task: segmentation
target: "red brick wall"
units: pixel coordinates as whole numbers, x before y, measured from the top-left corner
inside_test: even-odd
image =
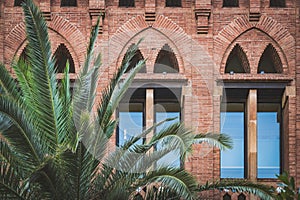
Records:
[[[134,8],[118,8],[118,0],[106,0],[105,15],[103,23],[103,33],[98,36],[97,49],[103,53],[103,66],[101,70],[101,79],[98,94],[112,76],[128,47],[142,37],[146,37],[140,48],[144,57],[148,58],[147,65],[148,75],[138,75],[140,79],[147,77],[151,79],[162,78],[152,73],[153,64],[159,51],[163,44],[168,43],[173,50],[180,66],[180,77],[188,80],[187,88],[190,92],[186,95],[185,100],[184,120],[197,131],[201,132],[212,131],[219,131],[220,92],[217,92],[215,78],[219,78],[255,81],[262,78],[255,73],[261,55],[267,45],[271,43],[279,55],[283,64],[283,75],[266,75],[267,79],[273,80],[289,78],[293,81],[289,84],[297,87],[297,95],[300,91],[300,35],[300,0],[286,0],[287,8],[269,8],[269,0],[260,1],[259,11],[261,16],[259,22],[249,22],[250,5],[248,0],[240,0],[239,8],[222,8],[222,0],[213,0],[210,7],[209,26],[207,34],[197,34],[197,22],[194,10],[196,6],[195,0],[182,0],[182,8],[165,8],[165,1],[155,1],[155,8],[156,22],[145,22],[145,0],[136,0]],[[88,39],[92,22],[89,11],[89,3],[85,0],[78,0],[78,7],[60,7],[60,0],[50,0],[51,19],[48,23],[53,53],[60,43],[65,43],[75,62],[76,71],[78,72],[84,59],[86,46]],[[8,65],[15,56],[19,56],[25,46],[25,35],[21,8],[13,6],[13,0],[4,1],[5,7],[0,9],[0,60]],[[300,98],[289,97],[289,116],[287,144],[290,150],[285,161],[292,175],[296,176],[298,185],[300,185],[300,138]],[[220,172],[220,156],[218,150],[196,145],[193,156],[186,162],[185,167],[189,170],[202,182],[219,178]],[[232,49],[237,43],[241,45],[248,58],[252,73],[240,75],[236,74],[233,78],[224,74],[226,60]]]

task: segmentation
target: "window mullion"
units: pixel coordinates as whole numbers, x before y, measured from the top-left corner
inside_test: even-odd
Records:
[[[154,122],[154,89],[146,89],[146,107],[145,111],[146,121],[146,129],[147,129],[153,126]],[[151,131],[148,136],[147,138],[151,138],[153,135],[153,131]]]
[[[248,179],[255,181],[257,176],[257,90],[255,89],[250,89],[249,92],[247,102],[247,152],[248,150],[247,167],[248,171],[247,176]]]

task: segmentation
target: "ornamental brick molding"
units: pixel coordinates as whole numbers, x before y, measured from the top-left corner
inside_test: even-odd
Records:
[[[55,15],[49,23],[48,21],[48,28],[52,30],[63,37],[72,47],[75,52],[77,58],[79,63],[83,63],[86,49],[86,40],[82,33],[73,25],[67,20],[59,16]],[[16,55],[18,49],[22,46],[26,39],[25,25],[23,21],[14,27],[10,32],[5,39],[5,54],[4,56],[5,64],[9,64],[13,59]]]
[[[272,18],[264,15],[261,17],[259,22],[255,24],[250,23],[248,18],[245,14],[244,16],[237,18],[230,23],[222,29],[216,37],[214,43],[215,41],[215,60],[222,68],[220,73],[224,72],[224,68],[225,66],[220,63],[227,59],[228,53],[226,52],[230,51],[231,44],[238,38],[249,30],[252,29],[257,29],[263,32],[270,37],[274,44],[278,46],[282,52],[284,56],[283,58],[283,62],[287,63],[286,70],[284,67],[283,70],[285,72],[294,71],[287,66],[294,66],[295,40],[288,30],[282,26],[282,25]]]

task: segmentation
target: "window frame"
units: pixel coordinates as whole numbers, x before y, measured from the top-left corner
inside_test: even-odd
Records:
[[[61,0],[60,3],[60,7],[78,7],[78,4],[77,0],[72,0],[76,3],[71,5],[70,4],[70,0]]]
[[[258,113],[258,104],[261,103],[278,103],[280,107],[280,112],[279,135],[279,140],[280,138],[279,145],[280,143],[279,152],[279,165],[280,169],[279,170],[281,174],[284,169],[284,164],[285,160],[284,155],[284,143],[285,145],[284,136],[285,132],[284,127],[283,113],[284,107],[282,104],[282,97],[284,90],[288,83],[284,83],[270,82],[266,84],[252,83],[246,83],[242,84],[240,83],[236,83],[224,82],[224,87],[223,94],[226,89],[240,89],[250,91],[250,89],[255,89],[257,92],[257,98],[256,100],[257,106],[257,110],[256,117]],[[243,139],[245,139],[245,152],[244,150],[245,158],[244,156],[245,162],[245,174],[244,179],[248,179],[249,177],[248,171],[249,165],[247,156],[248,152],[248,143],[247,139],[248,134],[247,132],[248,130],[247,123],[244,123],[244,131],[247,136]],[[221,116],[221,105],[224,103],[238,103],[245,102],[245,112],[247,112],[247,102],[243,99],[241,100],[238,96],[239,100],[236,102],[231,99],[228,101],[221,99],[220,102],[220,118]],[[274,92],[276,96],[277,100],[273,98],[274,96],[267,98],[263,95],[266,91],[261,92],[259,93],[258,91],[261,91],[261,89],[269,89],[269,91]],[[277,177],[271,178],[258,178],[258,161],[257,159],[256,168],[256,178],[258,181],[269,180],[273,180]],[[256,131],[257,139],[256,143],[258,144],[258,126]],[[220,160],[220,179],[225,179],[221,177],[221,158]],[[247,117],[248,113],[245,113],[244,120],[248,120]],[[256,147],[257,152],[256,157],[258,154],[258,147]],[[239,179],[237,178],[229,178],[232,179]],[[221,123],[221,117],[220,119],[220,125]],[[257,121],[258,124],[258,118]],[[221,151],[220,154],[221,157]]]
[[[172,8],[181,8],[182,6],[182,0],[170,0],[166,0],[165,3],[165,7]],[[176,2],[174,5],[174,1]]]
[[[135,0],[130,0],[132,1],[128,0],[119,0],[118,5],[118,7],[129,8],[134,8],[135,6]],[[133,1],[133,3],[131,4],[128,3],[130,2]]]

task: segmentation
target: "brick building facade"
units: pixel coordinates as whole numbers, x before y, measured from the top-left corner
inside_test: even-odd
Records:
[[[91,29],[100,15],[100,27],[96,50],[102,52],[103,62],[100,76],[99,91],[105,86],[120,64],[128,48],[133,44],[144,38],[139,47],[137,59],[147,58],[146,67],[135,79],[130,91],[138,91],[131,94],[131,99],[136,98],[136,103],[141,103],[142,126],[151,126],[157,117],[153,111],[149,111],[158,104],[166,111],[179,113],[181,120],[198,132],[220,132],[224,123],[221,115],[227,112],[243,112],[243,131],[242,141],[243,177],[258,182],[274,184],[275,179],[268,177],[261,178],[258,169],[260,150],[259,122],[258,113],[263,112],[277,113],[279,127],[278,140],[278,152],[273,154],[279,158],[279,171],[288,170],[296,179],[297,185],[300,186],[300,98],[296,96],[300,91],[300,29],[300,0],[294,0],[172,0],[137,0],[133,1],[111,0],[74,0],[70,1],[56,0],[35,0],[47,20],[52,50],[63,61],[65,57],[72,61],[74,70],[71,77],[75,78],[84,60],[87,43]],[[22,57],[26,47],[25,30],[21,8],[16,0],[2,0],[0,10],[0,60],[8,66],[14,58]],[[183,166],[190,171],[202,182],[209,180],[217,180],[222,176],[221,172],[222,164],[220,151],[203,145],[195,145],[193,154]],[[117,132],[112,141],[112,147],[121,140]],[[243,105],[242,111],[237,104]],[[232,199],[238,198],[234,193]]]

